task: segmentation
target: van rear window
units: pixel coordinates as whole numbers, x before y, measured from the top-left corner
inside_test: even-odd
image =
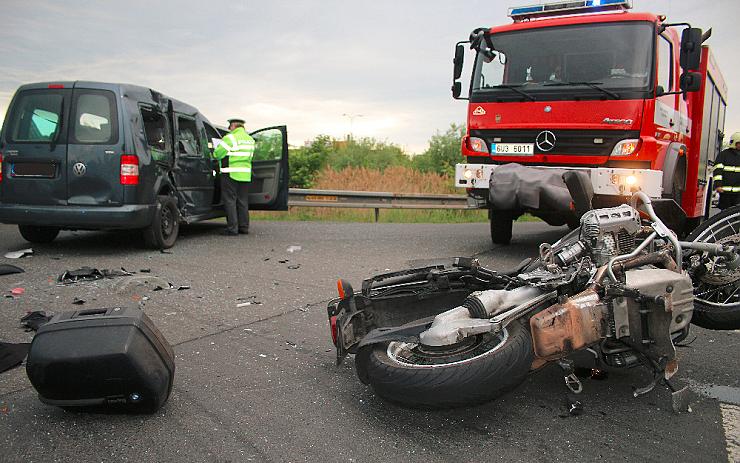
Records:
[[[72,142],[80,144],[117,144],[118,132],[117,114],[114,94],[109,91],[87,90],[83,91],[75,90],[75,106],[73,124]]]
[[[60,114],[63,109],[64,94],[58,91],[54,92],[50,91],[35,91],[21,94],[14,105],[8,124],[8,141],[26,143],[50,143],[56,136],[59,129],[63,130],[60,126]]]

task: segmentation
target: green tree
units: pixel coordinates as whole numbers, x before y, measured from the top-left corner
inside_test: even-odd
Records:
[[[455,165],[463,161],[461,154],[461,141],[466,131],[465,125],[452,123],[448,129],[443,133],[437,132],[431,138],[429,142],[429,146],[423,154],[415,156],[412,161],[412,166],[420,171],[429,172],[435,172],[441,174],[454,175]]]
[[[333,148],[333,140],[327,135],[319,135],[307,146],[291,150],[289,153],[290,187],[297,188],[311,188],[316,175],[326,164],[330,153]]]
[[[363,138],[359,139],[351,139],[339,142],[335,142],[335,150],[330,154],[328,163],[333,169],[340,170],[347,167],[362,167],[381,170],[391,166],[402,165],[409,165],[409,159],[400,147],[391,143],[377,140],[373,138]]]

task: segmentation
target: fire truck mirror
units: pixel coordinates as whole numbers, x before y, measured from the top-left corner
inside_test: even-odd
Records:
[[[462,73],[464,56],[465,50],[464,46],[462,44],[458,44],[455,50],[454,63],[454,67],[453,80],[456,80],[460,78]]]
[[[680,67],[686,71],[699,69],[700,64],[702,39],[703,33],[701,28],[688,28],[683,30],[682,35],[680,53]]]
[[[461,82],[457,81],[453,82],[452,91],[453,98],[458,99],[460,96],[462,88],[462,86]]]
[[[687,92],[692,92],[699,91],[701,87],[701,74],[697,72],[683,72],[680,77],[680,87],[682,91]]]
[[[656,89],[656,97],[658,97],[662,96],[666,94],[666,92],[663,86],[659,85],[658,85]]]

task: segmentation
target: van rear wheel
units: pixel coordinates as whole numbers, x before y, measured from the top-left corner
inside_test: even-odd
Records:
[[[33,226],[27,225],[19,225],[19,231],[24,239],[32,243],[50,243],[58,236],[60,229],[56,227]]]
[[[143,234],[144,240],[147,246],[154,249],[166,249],[170,248],[174,245],[178,235],[179,229],[179,212],[176,201],[172,196],[158,196],[157,201],[157,208],[151,225],[143,230]]]

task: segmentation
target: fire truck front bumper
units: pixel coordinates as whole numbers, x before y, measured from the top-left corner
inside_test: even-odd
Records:
[[[595,198],[602,197],[613,197],[617,200],[621,197],[627,200],[634,191],[642,191],[652,198],[662,198],[663,171],[641,169],[561,167],[527,166],[516,164],[493,165],[489,164],[457,164],[455,183],[456,187],[479,190],[490,190],[488,200],[493,209],[512,210],[510,209],[565,211],[570,209],[572,200],[561,176],[568,171],[576,171],[584,173],[590,180]]]

